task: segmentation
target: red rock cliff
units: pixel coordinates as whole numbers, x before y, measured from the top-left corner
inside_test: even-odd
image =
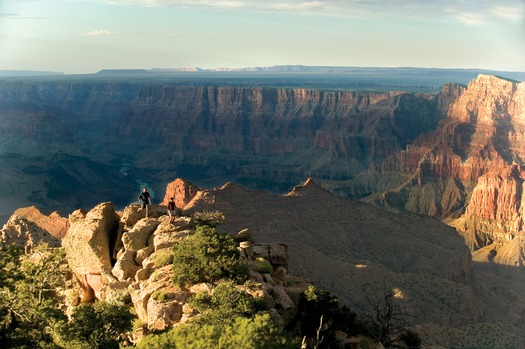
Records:
[[[512,163],[514,159],[521,161],[525,155],[525,84],[487,75],[479,75],[477,79],[472,81],[450,106],[446,118],[441,120],[435,132],[418,138],[403,151],[386,160],[381,167],[383,171],[413,172],[420,168],[421,176],[438,177],[451,177],[475,182],[482,175],[494,168],[502,168]]]

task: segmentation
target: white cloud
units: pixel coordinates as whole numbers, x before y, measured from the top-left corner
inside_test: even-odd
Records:
[[[484,23],[485,23],[485,18],[482,16],[478,14],[472,13],[460,13],[453,16],[455,17],[455,18],[467,25],[480,25]]]
[[[136,5],[150,7],[196,7],[228,10],[241,8],[247,11],[276,11],[302,14],[307,13],[352,18],[398,18],[424,20],[431,18],[452,18],[468,25],[480,24],[494,16],[502,18],[525,19],[524,0],[486,0],[468,1],[444,0],[439,2],[427,0],[391,0],[387,2],[383,0],[325,0],[321,1],[289,0],[224,0],[220,1],[204,0],[97,0],[112,4],[125,5]]]
[[[199,7],[218,8],[231,9],[243,7],[245,6],[246,1],[240,0],[224,0],[220,1],[202,0],[102,0],[102,1],[110,4],[119,5],[137,5],[147,7],[173,7],[177,6],[192,7]]]
[[[271,4],[270,7],[274,9],[280,10],[293,11],[303,11],[316,10],[320,10],[324,9],[323,3],[319,1],[313,1],[313,2],[291,3],[279,3]]]
[[[89,36],[107,36],[112,35],[110,36],[125,35],[161,35],[174,36],[178,36],[179,34],[175,32],[148,32],[136,31],[116,32],[110,31],[106,29],[101,29],[103,30],[95,30],[85,33],[84,34],[84,35]]]
[[[515,20],[520,19],[524,20],[525,14],[525,8],[518,9],[510,7],[496,6],[492,8],[491,7],[491,12],[497,16],[504,19]]]
[[[89,36],[100,36],[109,35],[112,33],[108,30],[104,29],[102,30],[96,30],[85,33],[84,35]]]

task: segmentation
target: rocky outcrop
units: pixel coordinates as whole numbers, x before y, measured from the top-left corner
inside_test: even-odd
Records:
[[[178,287],[172,283],[172,265],[167,258],[172,252],[173,245],[194,232],[195,224],[190,217],[178,217],[172,225],[163,205],[153,205],[147,218],[136,203],[127,207],[120,214],[116,214],[112,202],[99,204],[88,212],[78,210],[69,216],[70,228],[62,242],[66,252],[68,263],[81,285],[82,290],[80,297],[82,302],[117,299],[131,301],[139,318],[149,330],[166,330],[199,314],[185,302],[189,297],[198,292],[213,292],[213,285],[209,284],[194,285],[190,288]],[[305,279],[288,273],[288,253],[287,246],[281,243],[263,244],[244,241],[239,248],[240,254],[252,268],[250,275],[252,281],[260,284],[260,291],[254,293],[254,297],[261,297],[270,307],[275,308],[272,315],[283,328],[296,316],[299,296],[311,283]],[[265,266],[264,270],[258,270],[261,263]]]
[[[62,245],[66,252],[68,263],[80,282],[84,291],[82,298],[84,302],[88,302],[92,300],[96,297],[100,297],[100,293],[105,285],[115,279],[111,274],[110,241],[116,238],[118,227],[118,217],[115,213],[112,203],[102,203],[97,206],[88,212],[78,210],[72,213],[69,218],[70,228],[62,241]]]
[[[18,246],[22,246],[27,250],[32,248],[32,246],[42,243],[46,243],[52,247],[60,246],[60,240],[66,233],[68,229],[68,221],[55,212],[47,216],[41,213],[35,206],[18,209],[13,213],[7,222],[0,231],[0,245],[8,246],[14,244]]]
[[[480,75],[477,79],[472,81],[464,91],[451,103],[447,113],[447,117],[440,121],[438,128],[433,133],[420,137],[404,151],[385,161],[382,166],[383,171],[415,172],[420,171],[419,176],[435,178],[452,177],[457,179],[476,182],[479,177],[495,167],[502,167],[522,158],[523,141],[519,136],[524,127],[524,99],[525,89],[524,84],[492,76]]]
[[[36,206],[30,206],[32,207],[21,208],[16,210],[13,214],[29,221],[34,222],[38,226],[46,231],[52,236],[58,239],[62,239],[68,231],[69,223],[67,219],[61,216],[56,212],[54,212],[48,215],[43,214]]]
[[[525,133],[525,117],[524,112],[525,84],[489,75],[480,75],[465,88],[448,89],[448,93],[457,96],[444,103],[443,107],[449,105],[446,117],[440,121],[435,131],[419,137],[404,150],[384,160],[380,167],[371,167],[368,175],[362,175],[355,185],[365,182],[371,187],[368,201],[397,211],[409,211],[433,215],[444,219],[457,218],[467,209],[466,216],[478,210],[480,217],[513,216],[516,209],[513,194],[504,196],[502,191],[497,199],[501,202],[492,204],[494,192],[484,189],[491,176],[485,177],[488,173],[502,171],[514,164],[523,165],[524,138],[519,135]],[[472,247],[481,246],[486,234],[480,231],[467,239]],[[380,187],[382,183],[388,183],[389,189],[375,194],[373,187]],[[493,209],[500,207],[499,211]]]
[[[190,202],[200,189],[196,186],[189,182],[181,178],[177,178],[177,179],[167,185],[166,189],[166,193],[162,204],[167,206],[171,198],[174,198],[174,201],[177,208],[182,209]]]
[[[384,175],[398,180],[392,181],[390,189],[380,193],[373,193],[367,198],[368,202],[396,211],[411,211],[440,217],[458,229],[472,251],[480,250],[473,256],[478,260],[515,265],[523,265],[523,245],[520,241],[523,234],[523,191],[525,138],[520,135],[525,134],[525,84],[500,78],[495,76],[481,75],[467,86],[450,105],[446,118],[440,121],[435,132],[421,136],[403,151],[385,160],[380,169],[371,168],[373,174],[367,181],[373,185]]]

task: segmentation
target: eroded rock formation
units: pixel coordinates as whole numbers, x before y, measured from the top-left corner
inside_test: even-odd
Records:
[[[460,231],[473,250],[482,249],[476,255],[477,260],[495,262],[517,266],[524,266],[525,243],[524,219],[525,215],[523,182],[525,178],[525,169],[519,165],[512,165],[505,168],[493,170],[480,177],[472,193],[464,215],[450,223]]]
[[[411,211],[439,217],[447,221],[461,217],[460,231],[472,249],[477,249],[495,241],[510,241],[511,236],[518,236],[523,224],[519,211],[521,203],[521,176],[525,145],[525,84],[487,75],[480,75],[464,89],[457,89],[458,96],[450,102],[446,117],[440,121],[435,131],[419,137],[404,150],[385,159],[380,168],[372,167],[367,174],[363,173],[349,187],[364,184],[370,187],[370,196],[365,200],[395,211]],[[382,186],[388,190],[374,191]]]
[[[38,208],[33,206],[24,208],[17,209],[0,231],[0,245],[7,246],[13,244],[30,249],[33,245],[41,243],[46,243],[53,247],[60,246],[60,239],[64,237],[68,229],[68,221],[55,212],[48,216],[41,213]]]
[[[166,189],[166,193],[162,204],[167,206],[169,201],[173,196],[176,207],[182,209],[190,202],[200,189],[196,186],[189,182],[181,178],[177,178],[177,179],[167,185]]]

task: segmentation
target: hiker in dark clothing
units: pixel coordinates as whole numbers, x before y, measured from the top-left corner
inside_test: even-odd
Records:
[[[172,197],[169,202],[167,208],[168,214],[170,217],[170,224],[174,224],[173,223],[175,219],[176,210],[176,206],[174,200],[174,198]]]
[[[141,202],[141,209],[140,211],[145,208],[146,210],[146,217],[148,217],[148,205],[151,204],[151,197],[149,192],[148,192],[146,187],[144,187],[143,192],[139,195],[138,200],[140,204]]]

